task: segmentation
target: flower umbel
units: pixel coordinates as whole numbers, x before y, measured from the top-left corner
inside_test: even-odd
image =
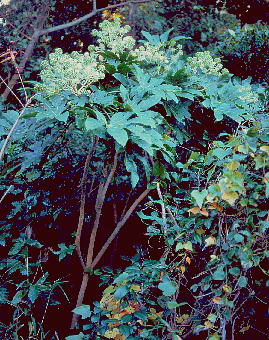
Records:
[[[75,51],[70,54],[65,53],[59,48],[54,51],[56,52],[50,54],[48,60],[43,61],[41,65],[42,69],[40,76],[43,82],[38,85],[38,90],[44,91],[46,94],[51,95],[67,90],[79,95],[86,91],[87,87],[101,79],[103,79],[105,75],[104,70],[104,66],[99,64],[96,54],[89,54],[88,52],[81,54]]]

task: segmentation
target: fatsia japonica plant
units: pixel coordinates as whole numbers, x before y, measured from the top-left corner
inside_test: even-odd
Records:
[[[77,143],[72,147],[73,157],[77,156],[78,144],[83,144],[82,153],[85,158],[84,168],[80,184],[81,189],[78,224],[75,233],[75,249],[81,265],[82,279],[71,327],[77,327],[80,314],[84,318],[90,317],[90,324],[85,325],[84,334],[70,336],[70,339],[91,339],[94,333],[97,338],[133,339],[137,338],[156,339],[172,336],[177,340],[186,330],[177,330],[175,309],[185,305],[177,302],[179,285],[173,275],[183,275],[183,262],[191,263],[191,257],[186,252],[194,252],[192,231],[190,235],[183,232],[179,219],[186,220],[186,228],[191,227],[192,223],[184,212],[178,220],[174,215],[174,206],[185,200],[184,191],[171,197],[171,208],[167,207],[162,191],[168,192],[169,186],[183,181],[179,165],[192,148],[191,141],[192,126],[196,121],[197,111],[200,115],[198,121],[207,113],[209,124],[227,123],[230,130],[236,130],[243,124],[250,125],[256,123],[255,115],[261,108],[262,89],[254,88],[249,79],[242,81],[236,79],[221,65],[221,61],[204,51],[188,58],[184,55],[179,40],[185,37],[169,38],[171,29],[160,36],[142,32],[145,40],[137,42],[129,34],[130,26],[122,26],[119,19],[101,22],[100,29],[92,32],[96,39],[96,45],[89,46],[89,51],[83,54],[75,52],[68,54],[57,48],[41,65],[40,82],[35,85],[35,102],[20,119],[33,119],[40,124],[44,123],[52,131],[62,129],[63,133],[72,131],[72,137]],[[133,213],[150,193],[157,196],[162,215],[155,211],[153,220],[161,226],[161,231],[152,225],[149,233],[162,234],[167,250],[160,261],[135,263],[112,282],[100,303],[96,303],[93,313],[83,303],[88,284],[105,252]],[[105,220],[101,216],[107,201],[112,203],[114,211],[111,233],[97,249],[96,236],[101,233]],[[201,191],[202,181],[199,187],[190,193],[197,205],[198,213],[203,212],[202,204],[210,192],[207,186]],[[224,180],[219,194],[213,191],[211,200],[214,205],[221,194],[238,198],[240,193],[227,194]],[[171,256],[183,249],[185,253],[177,255],[182,259],[180,273],[177,266],[170,265]],[[218,158],[218,147],[210,144],[205,132],[200,136],[202,145],[205,140]],[[29,167],[41,161],[35,158],[19,169],[19,176]],[[85,219],[86,200],[92,202],[94,212]],[[187,176],[191,186],[196,175],[195,170]],[[196,236],[195,242],[201,243],[201,236]],[[63,256],[73,252],[68,248]],[[224,135],[219,143],[226,143]],[[128,299],[132,302],[127,312]],[[191,316],[180,319],[179,324]],[[87,234],[90,224],[90,234],[87,240]],[[158,301],[153,295],[157,291]],[[48,156],[45,162],[51,162]],[[225,268],[219,265],[221,272]],[[170,217],[166,218],[166,210]]]

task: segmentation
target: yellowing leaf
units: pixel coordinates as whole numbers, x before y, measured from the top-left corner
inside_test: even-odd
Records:
[[[218,304],[222,304],[222,298],[218,297],[213,297],[215,298],[212,298],[213,303]]]
[[[130,290],[132,290],[137,293],[138,292],[142,291],[141,290],[140,286],[138,285],[133,284],[132,286],[131,284]]]
[[[163,314],[163,312],[158,312],[158,314],[155,308],[150,308],[150,313],[152,314],[148,314],[148,319],[152,320],[156,320],[158,318],[162,318]]]
[[[213,324],[209,321],[205,321],[204,324],[205,327],[209,329],[213,327]]]
[[[223,193],[222,198],[224,200],[230,204],[231,205],[233,205],[235,202],[239,197],[238,193],[234,191],[228,191],[227,193],[227,191]]]
[[[233,162],[230,162],[227,166],[230,171],[234,171],[237,170],[240,164],[236,161],[234,160],[231,161]]]
[[[125,310],[127,314],[131,314],[135,312],[137,309],[136,308],[132,306],[129,306],[125,308]]]
[[[264,146],[260,147],[260,149],[261,150],[267,153],[268,156],[269,154],[269,146]]]
[[[215,209],[220,212],[223,210],[223,207],[218,204],[217,202],[213,202],[208,208],[209,209]]]
[[[194,214],[196,214],[200,213],[200,211],[199,207],[194,207],[188,210],[188,212],[190,212]]]
[[[186,257],[186,259],[185,259],[188,264],[192,263],[191,262],[191,258],[190,257]]]
[[[118,340],[125,340],[126,338],[127,337],[122,334],[117,334],[119,335],[115,335],[117,336],[113,339]]]
[[[229,286],[229,285],[225,285],[222,287],[225,292],[229,294],[232,293],[232,287]]]
[[[200,211],[201,214],[207,217],[209,216],[209,215],[208,211],[204,208],[203,207]]]
[[[186,270],[186,267],[182,265],[181,267],[180,265],[180,269],[183,274]]]
[[[176,318],[176,322],[179,323],[183,323],[185,320],[189,318],[189,314],[185,314],[181,315],[181,316]]]
[[[205,239],[206,247],[209,246],[217,244],[216,243],[216,238],[211,236]]]
[[[194,207],[188,210],[188,212],[190,212],[194,214],[198,214],[199,213],[207,217],[209,216],[209,215],[208,211],[204,208],[200,209],[199,207]]]
[[[109,339],[116,339],[114,338],[118,335],[120,335],[119,329],[117,328],[115,328],[111,330],[107,330],[104,334],[104,338],[105,337]]]
[[[205,230],[201,228],[200,228],[196,230],[196,233],[200,235],[204,234],[205,232]]]
[[[116,310],[119,306],[119,301],[116,300],[113,296],[109,295],[105,295],[101,300],[100,303],[100,307],[109,311]]]
[[[239,332],[244,333],[249,330],[250,326],[248,325],[246,326],[241,328]]]

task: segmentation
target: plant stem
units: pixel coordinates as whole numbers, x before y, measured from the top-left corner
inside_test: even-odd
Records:
[[[90,161],[93,154],[96,148],[98,141],[99,138],[97,137],[94,142],[92,146],[90,147],[84,166],[83,174],[81,182],[81,190],[80,209],[79,220],[77,228],[76,235],[75,244],[77,253],[81,264],[84,270],[85,270],[86,267],[81,253],[81,249],[80,245],[82,229],[83,229],[83,225],[85,213],[86,192],[86,186],[88,170]]]

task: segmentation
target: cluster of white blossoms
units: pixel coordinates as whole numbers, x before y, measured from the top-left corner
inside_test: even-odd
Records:
[[[162,66],[166,66],[183,55],[182,45],[177,45],[175,49],[175,41],[170,41],[169,45],[161,43],[155,45],[151,45],[151,44],[146,42],[131,52],[132,55],[137,57],[138,61],[143,61],[150,64]]]
[[[229,73],[229,71],[225,68],[223,66],[220,58],[213,58],[210,52],[211,51],[205,51],[203,52],[198,52],[192,57],[187,58],[187,61],[192,72],[192,73],[197,74],[198,70],[199,69],[206,74],[210,74],[220,76]]]
[[[70,54],[64,53],[61,48],[57,48],[54,53],[49,54],[48,60],[43,61],[41,64],[42,71],[40,72],[40,76],[43,82],[37,86],[37,89],[49,95],[52,95],[67,90],[77,95],[83,94],[88,86],[105,77],[105,67],[99,63],[96,55],[94,54],[90,55],[88,52],[81,54],[75,51]]]
[[[98,49],[101,50],[109,49],[116,54],[120,52],[126,50],[132,50],[135,44],[135,41],[132,36],[126,35],[130,32],[131,28],[129,25],[122,26],[120,18],[116,18],[112,21],[104,20],[99,26],[99,30],[93,30],[92,35],[98,38],[97,41],[99,45]]]
[[[251,86],[247,86],[241,85],[238,91],[242,94],[239,97],[241,100],[249,104],[254,103],[259,101],[259,98],[257,94],[253,92]]]

